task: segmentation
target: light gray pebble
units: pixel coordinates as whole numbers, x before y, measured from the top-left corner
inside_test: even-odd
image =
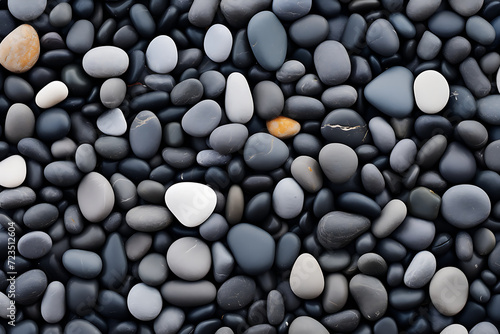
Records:
[[[152,232],[161,230],[165,228],[170,225],[174,221],[173,216],[168,209],[162,206],[156,205],[140,205],[134,207],[128,211],[125,217],[126,223],[132,228],[137,231],[146,232]]]
[[[358,165],[358,159],[354,150],[346,145],[338,143],[331,143],[323,147],[320,152],[318,160],[322,170],[330,181],[336,183],[343,183],[348,181],[355,173]]]
[[[85,279],[91,279],[97,277],[102,269],[102,261],[98,254],[89,251],[76,249],[70,249],[63,253],[62,262],[65,268],[72,274]]]
[[[381,172],[375,165],[371,164],[367,164],[362,167],[361,172],[361,180],[364,187],[367,192],[377,195],[381,193],[385,188],[385,181]]]
[[[400,226],[394,231],[393,236],[394,238],[406,247],[412,250],[416,250],[418,251],[423,250],[430,246],[435,237],[436,228],[433,222],[409,216],[407,216]]]
[[[315,46],[325,40],[329,33],[329,25],[327,20],[325,17],[315,14],[310,14],[295,21],[291,24],[288,31],[291,39],[299,46],[305,48],[310,48]]]
[[[133,152],[138,158],[145,159],[151,159],[156,153],[160,145],[162,136],[162,130],[160,122],[157,116],[152,111],[144,110],[136,115],[130,127],[129,136],[130,146]]]
[[[279,139],[267,133],[256,133],[248,138],[245,144],[243,153],[245,162],[251,169],[262,171],[269,171],[278,168],[285,162],[289,155],[289,150],[285,143]]]
[[[167,251],[167,260],[168,266],[173,273],[180,278],[189,281],[195,281],[203,278],[210,270],[212,261],[209,247],[200,239],[192,237],[185,237],[175,240]]]
[[[213,100],[208,99],[199,102],[187,111],[183,116],[181,125],[184,131],[191,136],[199,137],[203,137],[207,136],[218,126],[222,116],[222,111],[220,105]]]
[[[390,165],[393,170],[399,173],[403,173],[414,163],[417,152],[417,148],[415,142],[410,139],[403,139],[396,143],[396,144],[392,150],[390,156]]]
[[[80,171],[84,173],[89,173],[95,169],[97,163],[97,159],[95,151],[92,145],[86,143],[79,145],[75,153],[75,162]]]
[[[62,2],[57,5],[50,11],[49,18],[49,22],[53,27],[60,28],[66,26],[71,21],[72,17],[72,8],[70,4],[68,3]]]
[[[371,119],[368,124],[369,129],[373,140],[376,147],[383,153],[389,153],[393,149],[396,144],[396,136],[394,131],[390,124],[386,120],[378,116]]]
[[[430,283],[429,290],[430,299],[432,303],[440,313],[446,316],[453,316],[460,312],[466,304],[468,297],[469,284],[466,276],[460,269],[453,267],[446,267],[439,270],[433,277]],[[453,294],[454,298],[448,298],[446,294],[442,291],[448,291]]]
[[[235,261],[232,255],[229,251],[221,242],[218,241],[213,243],[211,249],[213,261],[213,273],[215,281],[219,283],[226,281],[229,277],[235,265]]]
[[[52,281],[47,287],[44,293],[41,304],[41,314],[44,320],[49,323],[57,323],[62,320],[65,315],[66,311],[65,293],[65,286],[61,282],[57,281]]]
[[[437,10],[441,3],[441,0],[410,0],[407,5],[406,9],[406,13],[409,18],[414,21],[423,21],[429,18]]]
[[[173,334],[178,333],[182,326],[185,320],[185,314],[183,310],[177,307],[167,306],[161,312],[155,320],[153,327],[156,333],[169,334]]]
[[[299,316],[292,321],[290,325],[288,333],[291,334],[298,334],[312,332],[318,334],[329,334],[328,330],[318,321],[311,317],[307,316]]]
[[[351,63],[345,47],[339,42],[329,40],[331,41],[325,41],[317,46],[314,52],[314,64],[320,80],[326,85],[331,86],[342,84],[347,80],[351,72]]]
[[[416,289],[421,288],[427,284],[432,278],[436,270],[436,261],[435,257],[431,252],[427,251],[421,251],[414,256],[408,267],[405,272],[404,279],[404,283],[407,287]]]
[[[217,213],[213,213],[199,228],[200,235],[207,241],[216,241],[224,237],[229,229],[229,226],[225,218],[221,215]]]
[[[8,0],[7,4],[9,12],[16,18],[22,21],[30,21],[34,20],[40,16],[44,11],[47,5],[47,0],[38,0],[34,1],[26,0]]]
[[[476,186],[468,184],[462,184],[451,187],[443,194],[442,198],[441,213],[447,222],[459,228],[471,228],[483,222],[489,216],[491,209],[491,202],[486,192],[480,188]]]
[[[490,45],[495,40],[496,36],[495,30],[493,26],[486,20],[480,16],[472,16],[467,20],[465,28],[466,28],[466,33],[468,37],[477,42],[483,45]]]
[[[118,47],[110,46],[100,46],[87,51],[83,57],[82,64],[83,68],[88,75],[97,78],[107,78],[120,76],[128,70],[129,62],[129,58],[126,52]]]
[[[127,299],[127,305],[130,312],[136,319],[143,321],[149,321],[155,319],[160,313],[162,309],[162,304],[163,304],[161,295],[158,290],[143,283],[138,283],[131,288],[128,294]]]
[[[138,269],[138,273],[139,277],[142,281],[148,285],[153,286],[157,286],[163,283],[167,279],[168,273],[168,269],[166,259],[164,255],[157,253],[150,253],[143,258],[139,264]]]
[[[177,47],[175,41],[171,37],[164,35],[160,35],[151,40],[146,50],[146,62],[148,67],[153,71],[160,74],[166,74],[172,71],[176,67],[178,60],[178,56]]]
[[[300,0],[295,2],[286,0],[277,0],[273,1],[272,8],[273,12],[281,19],[286,21],[295,20],[307,14],[311,10],[312,4],[312,0]]]
[[[277,215],[284,219],[290,219],[294,218],[299,215],[302,210],[304,201],[304,195],[303,191],[297,182],[292,178],[284,178],[278,182],[273,192],[272,198],[273,208]]]
[[[201,150],[196,156],[196,161],[199,165],[204,167],[221,166],[227,165],[231,160],[232,156],[230,155],[224,155],[215,150]]]

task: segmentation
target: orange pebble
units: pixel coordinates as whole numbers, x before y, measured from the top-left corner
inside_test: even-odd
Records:
[[[0,44],[0,64],[5,68],[11,72],[18,73],[22,73],[31,69],[38,60],[40,52],[40,46],[38,34],[34,28],[26,23],[18,27],[5,37]]]
[[[300,123],[290,118],[282,116],[278,116],[277,118],[270,120],[266,122],[267,128],[270,134],[278,138],[282,139],[286,139],[295,136],[299,132],[301,128]]]

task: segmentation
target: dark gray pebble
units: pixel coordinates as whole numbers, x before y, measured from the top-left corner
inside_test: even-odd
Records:
[[[285,162],[289,155],[289,150],[283,141],[275,137],[265,133],[258,133],[249,137],[245,145],[243,155],[244,153],[244,160],[249,167],[256,170],[265,171],[269,171],[277,168]]]
[[[322,16],[314,14],[310,14],[303,17],[295,21],[291,24],[288,32],[291,38],[298,46],[306,48],[314,47],[323,41],[327,36],[329,32],[329,26],[327,20]]]
[[[352,309],[344,310],[331,315],[327,315],[321,319],[321,323],[328,329],[332,331],[352,332],[359,326],[361,319],[361,315],[358,310]]]
[[[361,274],[356,274],[351,280],[349,284],[349,290],[356,302],[362,314],[365,318],[373,321],[381,318],[386,312],[388,304],[388,297],[387,292],[384,286],[377,278]]]
[[[434,238],[435,234],[436,228],[433,222],[417,218],[411,216],[407,216],[406,218],[394,233],[393,235],[395,239],[408,248],[414,250],[422,250],[428,247],[432,242]]]
[[[52,247],[52,242],[51,238],[47,233],[40,231],[33,231],[25,234],[19,238],[17,245],[18,252],[24,257],[28,259],[38,259],[49,253]]]
[[[210,281],[202,280],[194,282],[190,282],[178,280],[169,280],[161,286],[160,291],[167,302],[179,307],[189,307],[205,305],[214,301],[217,291],[214,285]]]
[[[315,98],[306,96],[302,96],[294,95],[285,100],[285,104],[283,110],[283,115],[287,117],[291,118],[295,120],[318,120],[322,118],[325,112],[325,108],[321,101]]]
[[[446,41],[443,47],[442,52],[446,60],[452,64],[457,64],[461,62],[468,57],[471,51],[472,47],[470,42],[465,38],[461,36],[455,36]]]
[[[452,183],[466,183],[473,179],[476,172],[476,162],[473,155],[466,147],[461,144],[456,142],[451,142],[448,146],[441,159],[439,165],[440,172],[444,179]]]
[[[217,292],[217,304],[223,309],[229,311],[235,311],[243,308],[250,304],[253,298],[256,288],[256,284],[253,279],[247,276],[234,276],[222,284]]]
[[[47,278],[46,274],[42,270],[38,269],[33,269],[27,271],[16,278],[15,302],[21,305],[29,305],[39,300],[48,285]]]
[[[182,119],[182,129],[188,134],[195,137],[203,137],[207,136],[218,126],[222,116],[222,110],[218,103],[212,100],[203,100],[189,109]]]
[[[103,248],[100,256],[103,262],[103,267],[101,275],[101,280],[103,287],[111,289],[116,289],[120,287],[124,280],[128,269],[127,258],[126,256],[122,237],[117,233],[113,233],[109,235]]]
[[[471,228],[481,223],[489,216],[491,209],[491,203],[489,198],[485,191],[476,186],[467,184],[461,184],[450,188],[443,194],[442,198],[441,213],[448,223],[460,228]]]
[[[351,148],[355,148],[366,142],[368,138],[368,126],[362,117],[354,111],[350,109],[340,108],[342,109],[337,109],[329,113],[323,120],[321,127],[321,135],[329,142],[341,143],[350,146]]]
[[[53,108],[45,111],[37,118],[36,125],[36,132],[38,136],[42,141],[53,142],[66,136],[70,130],[71,126],[70,118],[67,112],[62,109],[58,108]]]
[[[466,145],[472,149],[479,149],[483,147],[487,144],[488,140],[488,132],[484,125],[477,121],[471,120],[465,120],[457,124],[455,128],[455,136],[460,140]]]
[[[187,168],[194,164],[196,160],[196,155],[195,151],[190,148],[165,148],[162,152],[162,156],[165,161],[170,166],[174,168],[183,169]]]
[[[138,269],[138,274],[141,280],[145,283],[150,286],[157,286],[163,283],[167,279],[168,273],[168,269],[166,259],[164,255],[157,253],[150,253],[143,258],[139,264]]]
[[[442,41],[436,35],[429,31],[425,31],[423,35],[418,44],[416,52],[419,57],[425,60],[431,60],[435,58],[439,53],[441,49],[442,45]]]
[[[468,57],[460,64],[459,69],[466,86],[477,98],[482,98],[489,94],[491,90],[491,84],[490,82],[481,70],[476,60],[472,57]]]
[[[200,101],[203,95],[203,84],[197,79],[191,78],[180,82],[176,85],[175,85],[170,94],[170,99],[173,105],[193,105]]]
[[[209,71],[205,72],[200,75],[199,79],[203,86],[204,96],[209,99],[214,99],[220,96],[224,90],[226,84],[226,80],[223,74],[219,72],[214,70]]]
[[[48,203],[41,203],[35,205],[31,207],[24,213],[23,220],[24,225],[32,229],[40,230],[45,228],[51,225],[56,221],[59,216],[59,212],[56,206]]]
[[[327,249],[338,249],[346,246],[357,237],[368,230],[370,227],[370,221],[365,217],[359,215],[347,213],[339,211],[333,211],[322,217],[318,225],[316,233],[317,238],[320,244]]]
[[[433,33],[442,38],[449,38],[460,34],[465,26],[465,20],[459,15],[452,11],[444,10],[436,13],[429,19],[428,24],[429,28]]]
[[[128,211],[125,217],[126,222],[129,226],[135,230],[143,232],[152,232],[161,230],[165,228],[173,222],[173,216],[167,208],[161,206],[155,205],[140,205],[134,207]]]
[[[25,186],[21,186],[14,189],[6,189],[0,192],[0,208],[7,210],[21,208],[19,207],[28,206],[34,203],[37,197],[33,189]]]
[[[376,19],[368,28],[366,34],[366,42],[371,50],[385,57],[389,57],[395,54],[398,50],[400,45],[398,35],[391,23],[385,19]]]

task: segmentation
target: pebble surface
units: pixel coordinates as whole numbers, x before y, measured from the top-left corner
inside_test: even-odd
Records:
[[[496,0],[294,0],[130,0],[110,1],[0,0],[0,245],[5,249],[0,277],[0,333],[199,333],[203,334],[400,333],[473,333],[498,334],[500,298],[499,194],[500,180],[500,93],[500,2]]]

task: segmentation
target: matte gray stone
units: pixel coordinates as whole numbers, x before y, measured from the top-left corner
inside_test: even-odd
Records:
[[[84,217],[91,222],[99,222],[105,219],[112,211],[115,201],[114,193],[109,181],[100,174],[95,172],[91,172],[85,176],[79,184],[77,193],[78,205]]]
[[[294,82],[301,78],[305,74],[306,70],[304,65],[300,61],[294,60],[288,60],[280,67],[276,73],[277,80],[283,83],[289,83]]]
[[[85,143],[78,146],[78,147],[75,153],[75,161],[76,165],[80,171],[84,173],[88,173],[94,170],[97,164],[97,160],[96,153],[92,145]]]
[[[417,46],[417,55],[421,58],[425,60],[431,60],[435,58],[439,53],[441,49],[442,45],[442,41],[436,35],[429,31],[425,31]]]
[[[457,268],[453,267],[446,267],[439,270],[433,277],[430,283],[429,289],[429,293],[432,303],[440,313],[446,316],[454,316],[462,310],[467,302],[469,286],[467,278],[463,272]]]
[[[356,102],[358,98],[358,94],[356,90],[353,86],[347,85],[338,85],[340,86],[331,87],[323,91],[321,98],[322,103],[328,108],[331,109],[348,108],[352,106]]]
[[[388,304],[388,297],[387,292],[383,284],[376,278],[362,274],[358,274],[353,277],[349,283],[349,290],[357,304],[364,318],[371,321],[379,319],[385,314]]]
[[[299,334],[303,333],[312,332],[319,334],[329,334],[328,330],[319,322],[313,318],[308,316],[300,316],[295,318],[290,325],[288,333],[291,334]]]
[[[471,228],[483,222],[489,216],[491,209],[491,202],[486,192],[482,189],[476,186],[468,184],[462,184],[451,187],[443,194],[442,198],[441,213],[447,222],[459,228]]]
[[[295,158],[291,166],[291,173],[293,177],[300,185],[303,189],[309,192],[314,193],[318,191],[322,188],[323,184],[323,178],[321,169],[319,163],[314,159],[308,156],[300,156]]]
[[[248,138],[244,147],[244,159],[247,165],[254,170],[265,171],[269,171],[277,168],[285,162],[289,155],[289,151],[285,143],[279,139],[267,133],[256,133]]]
[[[130,312],[136,319],[143,321],[149,321],[155,319],[160,313],[162,309],[162,304],[163,304],[161,296],[158,290],[143,283],[138,283],[131,288],[128,294],[127,299],[127,305]]]
[[[217,292],[217,304],[223,309],[227,311],[234,311],[242,309],[251,303],[254,297],[254,294],[256,290],[256,284],[254,280],[247,276],[238,275],[231,278],[221,285]]]
[[[125,82],[119,78],[110,78],[105,81],[101,86],[100,93],[100,98],[101,102],[105,107],[110,108],[117,108],[123,101],[125,97],[127,89]]]
[[[342,84],[347,80],[351,72],[351,63],[345,47],[340,42],[330,40],[323,42],[317,46],[314,52],[314,64],[320,80],[326,85],[331,86]]]
[[[83,19],[77,21],[72,25],[67,34],[66,39],[66,44],[69,50],[77,54],[81,54],[85,53],[91,49],[94,41],[94,25],[88,20]]]
[[[348,298],[349,292],[348,282],[345,276],[339,273],[329,274],[325,279],[325,288],[322,299],[322,304],[325,312],[330,313],[335,313],[341,311],[344,307],[346,303]]]
[[[459,69],[466,86],[477,98],[482,98],[489,94],[491,90],[491,84],[489,80],[481,70],[476,60],[472,57],[468,57],[460,64]],[[478,108],[479,110],[479,103]]]
[[[150,111],[145,110],[138,113],[131,124],[129,134],[130,146],[133,152],[138,158],[147,159],[152,158],[157,152],[161,142],[162,134],[162,128],[159,120],[155,114]]]
[[[167,251],[167,260],[168,266],[173,273],[180,278],[189,281],[195,281],[203,278],[209,271],[211,267],[211,253],[209,247],[200,239],[192,237],[184,237],[174,241]]]
[[[52,240],[48,234],[44,232],[40,231],[32,231],[34,232],[29,232],[20,237],[17,244],[17,249],[20,254],[24,257],[28,259],[36,259],[40,258],[49,253],[52,247]]]
[[[223,282],[228,279],[235,265],[235,261],[232,255],[228,249],[220,242],[216,242],[212,245],[211,249],[213,261],[213,273],[215,281],[219,283]]]
[[[293,22],[290,26],[288,31],[291,39],[300,47],[309,48],[314,47],[320,43],[325,40],[328,35],[329,31],[328,21],[322,16],[314,14],[310,14],[303,17]]]
[[[31,269],[16,277],[16,283],[15,298],[16,304],[24,305],[28,305],[32,304],[40,299],[46,288],[48,284],[47,277],[43,271],[39,269]]]
[[[273,208],[275,213],[282,218],[286,219],[290,219],[294,218],[299,215],[302,210],[304,199],[304,194],[302,189],[296,181],[292,178],[284,178],[277,184],[273,192],[272,199]]]
[[[143,258],[139,264],[138,269],[138,274],[140,279],[145,283],[150,286],[157,286],[163,283],[167,279],[168,273],[168,269],[166,259],[164,255],[157,253],[150,253]]]
[[[83,68],[88,75],[97,78],[107,78],[120,76],[127,71],[129,64],[129,58],[126,52],[118,47],[110,46],[100,46],[87,51],[83,57],[82,64]]]
[[[136,232],[128,238],[125,244],[125,250],[127,258],[132,261],[136,261],[141,259],[148,251],[153,243],[153,239],[151,235],[146,233],[140,232]]]
[[[190,78],[177,83],[174,87],[170,93],[170,100],[173,105],[181,106],[186,105],[192,105],[200,101],[203,95],[203,85],[198,79]]]
[[[102,269],[102,261],[98,254],[89,251],[76,249],[70,249],[63,253],[62,262],[65,268],[72,274],[85,279],[90,279],[94,278],[98,276]]]
[[[441,0],[410,0],[406,7],[406,13],[409,18],[414,21],[423,21],[429,18],[438,8],[441,3]]]
[[[399,40],[398,35],[391,23],[385,19],[378,19],[371,23],[367,30],[366,35],[366,41],[370,49],[384,57],[389,57],[395,54],[399,49]]]
[[[71,21],[72,17],[72,8],[70,4],[68,3],[62,2],[57,5],[50,11],[49,16],[49,22],[53,27],[60,28],[65,26]]]
[[[248,131],[247,127],[241,124],[235,123],[230,124],[226,124],[216,128],[211,132],[209,139],[210,146],[215,150],[221,154],[229,154],[234,153],[240,150],[244,146],[246,141],[248,137]]]
[[[421,251],[414,256],[408,267],[405,272],[404,281],[405,285],[410,288],[417,289],[421,288],[427,284],[432,278],[436,270],[436,258],[431,252],[427,251]]]
[[[182,129],[188,134],[195,137],[203,137],[207,136],[219,125],[222,115],[222,110],[218,103],[213,100],[203,100],[195,105],[186,112],[182,119]]]
[[[59,216],[59,212],[56,206],[52,204],[48,203],[39,203],[27,209],[23,216],[23,224],[27,227],[34,230],[41,230],[46,228],[53,224],[57,220]]]
[[[334,183],[343,183],[348,181],[355,173],[358,165],[358,159],[354,150],[346,145],[338,143],[331,143],[333,144],[328,144],[321,149],[318,160],[322,170],[330,181]]]
[[[156,333],[162,333],[169,334],[178,333],[182,326],[185,320],[185,314],[183,310],[177,307],[167,306],[161,312],[155,320],[153,327]]]
[[[26,0],[8,0],[7,5],[10,13],[16,18],[22,21],[30,21],[34,20],[40,16],[44,11],[47,5],[47,0],[38,0],[34,1]]]
[[[490,45],[495,40],[496,36],[495,29],[487,20],[482,17],[478,16],[471,16],[467,21],[465,27],[467,36],[480,44],[485,45]]]
[[[286,1],[288,0],[277,0],[272,2],[272,9],[275,14],[281,19],[287,21],[296,20],[305,15],[311,10],[312,4],[312,0]]]
[[[7,210],[21,208],[19,207],[29,206],[35,202],[36,198],[36,193],[30,188],[25,186],[21,186],[13,189],[5,189],[0,192],[0,208]]]
[[[369,121],[368,125],[370,132],[372,138],[376,147],[383,153],[389,153],[393,149],[396,144],[396,137],[393,129],[387,121],[381,117],[378,116],[373,118]]]
[[[35,126],[35,117],[31,109],[27,105],[20,103],[15,103],[10,106],[5,117],[5,125],[4,130],[6,139],[13,144],[17,144],[21,139],[30,137],[34,134]]]
[[[371,224],[369,219],[359,215],[338,211],[333,211],[328,213],[321,218],[316,229],[316,235],[319,243],[327,249],[332,250],[343,248],[353,241],[357,237],[365,232],[369,229]]]
[[[44,320],[49,323],[57,323],[62,320],[66,312],[65,293],[65,286],[61,282],[57,281],[52,281],[47,287],[41,302],[41,314]]]
[[[393,233],[393,237],[402,244],[409,249],[418,251],[426,249],[431,244],[434,239],[436,228],[433,222],[417,218],[411,216],[407,216],[403,222]]]
[[[200,75],[199,79],[203,86],[204,96],[209,99],[214,99],[220,96],[223,92],[226,84],[226,80],[223,74],[219,72],[214,70],[210,70],[205,72]]]
[[[165,228],[170,225],[173,221],[173,216],[170,211],[166,208],[162,206],[156,205],[140,205],[134,207],[128,211],[125,217],[125,220],[128,225],[135,230],[143,232],[152,232],[161,230]]]

